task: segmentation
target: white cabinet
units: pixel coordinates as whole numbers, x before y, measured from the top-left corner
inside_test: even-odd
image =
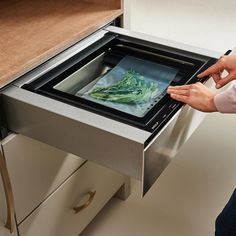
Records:
[[[42,235],[46,236],[61,235],[78,235],[86,226],[106,203],[123,185],[126,180],[124,176],[102,167],[88,162],[79,157],[69,154],[45,144],[20,135],[12,134],[2,141],[1,145],[5,161],[5,167],[9,174],[14,199],[15,219],[13,214],[13,220],[16,225],[13,236],[17,233],[17,226],[21,236],[31,236]],[[3,189],[0,189],[0,213],[3,219],[6,219],[6,203],[2,195]],[[87,207],[77,214],[74,213],[73,207],[85,204]],[[5,232],[4,228],[0,226],[0,236],[8,236]],[[93,191],[97,192],[92,196]]]
[[[16,224],[14,214],[14,204],[12,190],[8,172],[6,168],[6,165],[4,157],[0,149],[0,236],[17,236]]]
[[[10,233],[10,230],[5,227],[5,226],[7,219],[7,210],[5,196],[5,192],[3,186],[2,181],[0,181],[0,236],[15,236],[19,235],[17,233],[15,220],[13,217],[13,227],[14,225],[13,231],[14,232]]]
[[[37,210],[19,226],[19,233],[23,236],[63,236],[67,235],[70,236],[77,236],[94,217],[105,204],[114,194],[119,189],[123,182],[123,180],[120,175],[110,170],[92,163],[87,162],[70,178],[48,199],[39,206]],[[80,207],[80,211],[76,213],[73,208],[77,206],[87,206],[86,208]]]
[[[2,142],[2,146],[6,160],[8,170],[12,184],[13,192],[15,200],[15,206],[17,223],[19,223],[34,209],[42,202],[85,161],[79,157],[66,153],[47,145],[23,136],[14,134],[9,136]]]
[[[17,236],[18,235],[16,229],[12,232],[14,233],[10,233],[10,231],[9,230],[5,228],[3,224],[0,224],[0,236]]]

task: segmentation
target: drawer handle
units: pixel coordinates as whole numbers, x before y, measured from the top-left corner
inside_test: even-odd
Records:
[[[75,213],[76,214],[80,212],[89,206],[92,202],[95,196],[96,192],[97,191],[89,191],[86,195],[90,196],[89,197],[87,201],[82,205],[74,207],[73,208],[73,209]]]
[[[7,208],[7,220],[5,226],[8,230],[9,228],[10,233],[12,233],[14,229],[14,204],[13,193],[10,181],[10,178],[8,173],[6,164],[3,156],[0,150],[0,172],[2,179],[4,189],[5,193]]]

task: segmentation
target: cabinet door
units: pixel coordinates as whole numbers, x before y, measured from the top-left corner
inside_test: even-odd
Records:
[[[12,185],[15,203],[16,217],[18,224],[42,202],[72,174],[85,160],[73,155],[66,153],[42,143],[20,135],[13,135],[8,136],[5,140],[2,141],[2,146],[6,161]]]
[[[9,230],[5,228],[3,224],[0,224],[0,236],[17,236],[18,235],[17,232],[16,227],[15,230],[14,229],[13,233],[9,233],[11,232]]]
[[[17,232],[14,214],[14,202],[12,198],[11,185],[6,167],[4,158],[0,149],[0,236],[17,236]],[[9,227],[11,227],[11,231],[13,231],[11,234]],[[7,208],[7,203],[9,208],[8,210]],[[7,221],[8,222],[8,226],[6,226]]]
[[[86,162],[83,166],[76,171],[65,183],[34,211],[19,227],[19,233],[23,236],[77,236],[87,225],[116,192],[124,182],[124,176],[105,168],[89,162]]]

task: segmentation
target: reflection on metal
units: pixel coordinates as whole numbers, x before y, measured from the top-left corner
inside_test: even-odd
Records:
[[[4,190],[5,192],[7,207],[7,218],[6,222],[5,227],[12,233],[14,229],[14,202],[13,193],[11,185],[9,176],[6,165],[5,160],[0,150],[0,173],[2,178]]]
[[[24,75],[23,75],[21,79],[13,82],[13,84],[19,87],[36,79],[45,74],[67,60],[71,58],[89,46],[103,37],[107,32],[108,31],[103,30],[99,30],[101,31],[96,32],[87,38],[86,38],[78,43],[70,47],[66,50],[60,53],[48,61],[38,66],[38,67]]]
[[[193,109],[188,106],[184,106],[176,115],[163,129],[159,136],[155,138],[153,142],[145,149],[143,159],[143,174],[142,178],[143,182],[143,191],[142,195],[144,196],[171,161],[175,156],[181,147],[189,138],[192,134],[197,128],[205,117],[206,114]]]
[[[144,165],[144,171],[143,188],[143,196],[145,195],[157,179],[165,169],[169,163],[171,159],[169,156],[164,154],[148,151],[146,154]]]
[[[104,73],[107,71],[105,70],[111,69],[103,64],[105,53],[102,53],[94,59],[72,74],[58,84],[54,86],[54,89],[67,93],[74,95],[85,86],[90,83],[96,78],[100,76]]]

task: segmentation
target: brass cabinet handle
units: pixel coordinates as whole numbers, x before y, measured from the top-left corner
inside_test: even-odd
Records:
[[[10,233],[12,233],[14,229],[14,211],[15,213],[14,205],[14,201],[12,188],[9,175],[7,169],[6,162],[0,150],[0,172],[2,179],[5,195],[6,199],[7,209],[7,218],[5,226],[8,230],[9,228]]]
[[[97,191],[90,191],[85,195],[89,195],[89,198],[83,205],[79,206],[73,207],[73,209],[76,215],[78,213],[89,206],[92,202],[95,196],[96,192]]]

